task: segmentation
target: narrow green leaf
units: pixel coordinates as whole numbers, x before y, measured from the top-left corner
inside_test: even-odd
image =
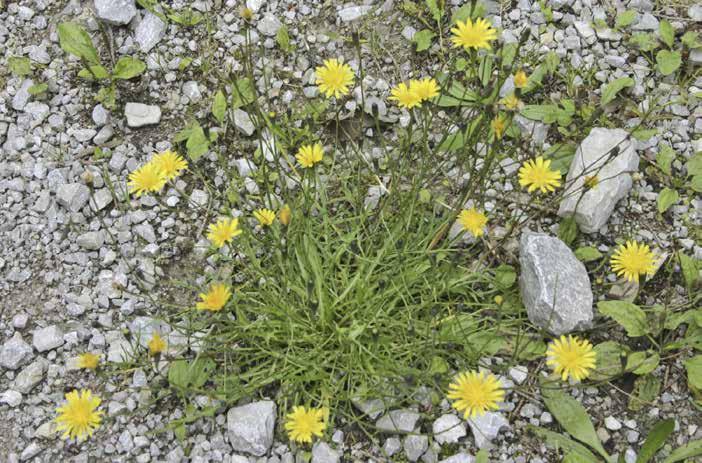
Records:
[[[668,175],[671,175],[672,171],[672,163],[675,158],[675,152],[670,145],[666,144],[662,144],[656,156],[656,164],[662,171]]]
[[[693,387],[698,389],[702,389],[702,355],[697,355],[683,362],[687,371],[688,384]]]
[[[69,22],[59,23],[58,30],[59,42],[62,49],[68,53],[85,60],[90,65],[98,65],[100,64],[97,52],[88,33],[80,26],[74,23]]]
[[[547,429],[531,425],[527,425],[527,430],[535,434],[544,440],[548,446],[566,451],[570,454],[576,454],[583,462],[592,463],[601,463],[600,459],[595,456],[587,447],[561,434],[551,431]]]
[[[574,242],[577,237],[578,232],[578,228],[577,223],[574,216],[572,215],[562,219],[559,225],[558,232],[558,237],[565,243],[570,246]]]
[[[673,189],[669,188],[664,188],[659,194],[657,200],[657,204],[658,212],[662,214],[679,200],[679,196],[677,191]]]
[[[681,251],[678,251],[678,258],[683,276],[688,292],[692,293],[693,288],[699,277],[698,266],[697,261],[693,258],[688,256]]]
[[[638,305],[625,301],[599,301],[597,306],[600,313],[613,319],[625,329],[628,336],[633,337],[643,336],[650,332],[645,312]]]
[[[666,419],[668,420],[659,421],[649,433],[637,457],[636,463],[647,463],[655,456],[656,452],[662,448],[665,442],[674,429],[675,423],[675,419]]]
[[[226,115],[227,105],[227,101],[224,94],[220,89],[215,95],[212,105],[212,113],[216,120],[221,124],[223,123]]]
[[[293,48],[291,44],[288,29],[286,25],[282,25],[276,33],[276,42],[283,52],[289,53]]]
[[[670,22],[664,19],[660,21],[659,26],[659,34],[662,41],[670,48],[673,46],[675,33],[673,28]]]
[[[702,440],[697,440],[686,443],[687,444],[674,450],[662,463],[675,463],[686,459],[695,456],[702,455]]]
[[[629,77],[623,77],[615,80],[607,84],[602,92],[601,103],[603,106],[614,100],[617,94],[623,89],[629,87],[633,87],[635,83],[633,79]]]
[[[189,136],[186,143],[186,147],[189,158],[196,162],[200,157],[208,151],[209,147],[209,141],[200,125],[195,123]]]

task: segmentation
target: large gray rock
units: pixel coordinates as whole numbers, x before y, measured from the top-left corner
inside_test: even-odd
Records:
[[[459,417],[454,414],[445,414],[435,420],[432,426],[432,430],[434,434],[434,440],[440,444],[451,444],[456,443],[463,437],[467,435],[466,425]]]
[[[94,0],[96,14],[98,18],[112,24],[119,25],[123,25],[127,24],[133,19],[136,14],[136,9],[135,0]]]
[[[13,389],[27,395],[35,386],[41,382],[49,366],[49,362],[43,358],[39,358],[23,369],[16,377],[13,384]]]
[[[400,409],[396,410],[393,410],[382,417],[376,422],[376,426],[380,431],[393,432],[391,433],[403,432],[407,433],[413,431],[420,416],[418,412],[406,409]]]
[[[575,256],[565,243],[557,238],[543,234],[526,231],[521,235],[519,260],[521,267],[520,284],[521,296],[531,322],[555,335],[559,335],[589,327],[593,319],[593,296],[586,268]]]
[[[403,447],[404,445],[404,451],[407,458],[410,462],[416,462],[426,451],[428,447],[428,437],[425,435],[419,435],[413,434],[405,437]]]
[[[234,123],[237,129],[241,132],[247,136],[252,136],[255,130],[255,126],[253,120],[250,115],[246,112],[240,109],[235,109],[233,112],[233,117]]]
[[[488,447],[493,439],[495,439],[501,430],[509,428],[509,422],[501,413],[495,412],[486,412],[485,414],[469,419],[468,422],[475,441],[476,446],[480,449]]]
[[[148,11],[137,27],[135,31],[134,39],[143,53],[148,53],[164,36],[168,25],[160,18],[156,15]]]
[[[270,13],[266,13],[258,22],[257,27],[258,31],[264,35],[274,37],[282,25],[279,19],[274,15]]]
[[[77,212],[83,208],[90,198],[90,191],[88,187],[80,183],[66,183],[58,186],[56,190],[56,199],[59,205],[60,205],[72,212]]]
[[[139,103],[129,102],[126,103],[124,112],[127,119],[127,125],[130,127],[139,127],[156,124],[160,122],[161,114],[161,109],[157,106],[152,106]]]
[[[581,230],[586,233],[594,233],[606,224],[618,201],[625,197],[632,188],[632,179],[630,173],[638,171],[639,160],[626,131],[619,129],[593,128],[589,135],[582,142],[576,152],[567,175],[565,192],[558,213],[561,217],[573,215]],[[584,186],[586,178],[596,176],[598,182],[592,189]],[[618,149],[618,154],[612,151]]]
[[[266,400],[231,408],[227,414],[227,426],[230,443],[235,451],[248,453],[257,456],[263,456],[268,452],[273,442],[276,416],[276,406],[274,402]]]
[[[333,449],[326,443],[322,441],[317,441],[314,445],[312,449],[312,454],[311,463],[338,463],[340,459],[339,453]]]
[[[33,335],[33,344],[37,351],[42,352],[48,351],[57,348],[64,344],[63,331],[56,325],[52,325],[47,327],[36,330]]]
[[[25,79],[22,83],[20,87],[17,91],[12,100],[12,106],[14,110],[20,111],[24,110],[29,101],[31,97],[29,90],[34,84],[31,79]]]
[[[19,332],[15,332],[14,336],[4,343],[0,351],[0,366],[6,369],[15,370],[24,364],[32,358],[33,352],[32,347],[23,340],[21,335]]]

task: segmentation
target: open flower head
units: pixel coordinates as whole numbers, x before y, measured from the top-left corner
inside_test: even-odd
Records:
[[[427,101],[439,96],[439,88],[438,84],[435,79],[431,78],[425,78],[418,80],[411,80],[409,87],[410,91],[414,91],[421,101]]]
[[[101,423],[101,416],[103,412],[97,409],[101,402],[100,398],[94,396],[90,390],[73,390],[65,395],[66,403],[56,409],[58,415],[55,420],[57,431],[63,431],[63,438],[76,439],[80,442],[91,436]]]
[[[342,63],[337,59],[329,59],[324,61],[323,65],[315,68],[316,79],[316,83],[319,87],[320,91],[328,97],[334,97],[338,98],[349,93],[349,86],[353,85],[354,79],[353,72],[348,64]]]
[[[200,310],[219,311],[221,310],[230,298],[232,294],[229,286],[222,283],[216,283],[211,285],[206,293],[200,293],[199,296],[201,300],[196,304],[196,308]]]
[[[524,71],[520,69],[521,70],[517,71],[513,77],[514,85],[517,88],[523,88],[527,85],[528,81],[528,77]]]
[[[639,276],[645,274],[652,275],[655,271],[657,260],[654,254],[646,244],[640,244],[635,241],[627,241],[625,245],[620,245],[613,255],[610,261],[612,269],[618,276],[623,276],[627,281],[639,282]]]
[[[551,160],[544,160],[543,157],[537,157],[536,159],[525,162],[519,170],[519,182],[522,187],[528,187],[528,193],[538,189],[543,193],[554,191],[556,187],[560,186],[560,181],[561,175],[559,171],[550,169]]]
[[[163,187],[167,180],[167,179],[157,164],[153,162],[148,162],[136,170],[129,174],[129,180],[128,184],[130,192],[135,193],[135,197],[140,197],[143,193],[154,192],[159,192]]]
[[[490,41],[496,40],[497,35],[496,30],[492,28],[490,23],[483,18],[477,18],[474,23],[469,17],[465,22],[457,21],[456,26],[450,30],[453,34],[452,41],[455,47],[462,47],[467,50],[470,49],[490,49]]]
[[[161,172],[167,181],[174,179],[180,175],[180,173],[188,167],[187,161],[181,156],[175,152],[168,150],[157,154],[150,160]]]
[[[471,371],[460,373],[449,386],[447,397],[455,402],[451,405],[457,410],[463,413],[466,419],[477,416],[481,416],[487,411],[499,409],[498,403],[504,399],[505,393],[498,379],[493,374]]]
[[[290,440],[302,443],[311,443],[313,436],[322,437],[323,433],[327,426],[326,417],[327,414],[324,408],[306,408],[302,406],[294,406],[293,411],[286,416],[285,428],[288,433]]]
[[[212,244],[218,248],[220,248],[242,233],[241,229],[239,227],[238,218],[220,218],[214,223],[209,225],[208,228],[207,238]]]
[[[323,148],[320,143],[316,143],[311,145],[303,145],[299,150],[296,156],[296,158],[300,165],[304,168],[311,168],[317,163],[321,161],[323,157]]]
[[[458,221],[464,229],[470,232],[475,237],[479,237],[485,234],[483,230],[488,221],[486,215],[474,208],[466,210],[462,210],[458,216]]]
[[[275,220],[276,216],[275,212],[269,209],[261,209],[254,211],[253,215],[262,226],[268,226],[272,225]]]
[[[161,337],[159,333],[153,333],[152,337],[149,341],[147,345],[149,350],[150,355],[154,356],[162,354],[167,349],[167,344],[165,340]]]
[[[278,218],[279,218],[281,224],[285,226],[289,225],[291,221],[292,215],[291,209],[289,205],[285,204],[280,210],[278,214]]]
[[[581,340],[576,337],[569,335],[568,337],[562,336],[558,339],[554,339],[549,345],[546,353],[547,365],[553,367],[555,373],[565,382],[570,376],[577,381],[585,379],[596,366],[596,354],[591,343],[586,340]]]
[[[421,106],[422,98],[410,82],[409,86],[403,82],[402,82],[391,89],[391,95],[388,99],[396,102],[399,107],[409,109],[416,107]]]
[[[497,115],[491,122],[491,128],[497,139],[501,139],[504,134],[507,127],[507,118],[503,115]]]
[[[99,363],[99,355],[87,352],[79,355],[77,364],[79,368],[84,369],[96,369]]]

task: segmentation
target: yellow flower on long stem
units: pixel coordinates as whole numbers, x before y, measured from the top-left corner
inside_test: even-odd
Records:
[[[458,222],[462,225],[464,229],[469,231],[473,236],[478,237],[482,236],[484,233],[484,228],[488,221],[488,218],[481,212],[474,208],[466,210],[462,210],[458,216]]]
[[[327,426],[326,419],[326,410],[323,408],[306,408],[302,406],[294,406],[293,411],[286,416],[285,428],[288,433],[289,439],[301,443],[311,443],[313,436],[322,437],[323,433]]]
[[[399,107],[409,109],[421,106],[422,99],[415,89],[413,89],[411,83],[409,87],[404,81],[391,89],[391,95],[388,99],[396,102]]]
[[[167,347],[167,342],[161,337],[159,333],[154,332],[152,336],[147,345],[148,346],[150,355],[154,356],[164,353]]]
[[[216,283],[211,285],[206,293],[200,293],[199,296],[201,300],[196,304],[196,308],[200,310],[218,311],[222,309],[228,301],[232,294],[229,286],[222,283]]]
[[[419,80],[411,80],[409,87],[410,91],[414,91],[421,101],[426,101],[432,99],[440,95],[438,84],[435,79],[431,78],[424,78]]]
[[[492,28],[490,23],[483,18],[477,18],[474,23],[469,17],[465,22],[457,21],[456,26],[450,30],[453,34],[452,41],[455,47],[462,47],[467,50],[472,48],[475,49],[490,49],[490,41],[495,40],[497,36],[496,30]]]
[[[519,182],[522,187],[528,187],[528,193],[538,189],[543,193],[554,191],[556,187],[560,186],[560,181],[561,175],[559,171],[550,169],[551,160],[545,160],[540,156],[535,159],[525,162],[519,170]]]
[[[216,247],[220,248],[237,236],[243,233],[238,224],[238,218],[220,218],[217,222],[209,225],[207,237],[209,241],[213,243]]]
[[[253,215],[262,226],[268,226],[272,225],[275,220],[276,216],[275,212],[269,209],[261,209],[254,211]]]
[[[491,122],[491,127],[497,139],[501,139],[504,134],[507,127],[507,118],[503,115],[497,115]]]
[[[337,59],[329,59],[324,61],[323,65],[315,68],[316,79],[316,83],[319,87],[320,91],[328,97],[333,96],[338,98],[349,93],[349,86],[353,85],[354,79],[353,72],[348,64],[342,63]]]
[[[517,71],[513,77],[514,85],[517,88],[523,88],[527,85],[528,81],[528,77],[524,71],[520,69],[521,70]]]
[[[460,373],[449,386],[448,398],[454,401],[452,405],[458,411],[464,413],[465,419],[483,415],[486,411],[499,409],[499,403],[504,399],[505,393],[500,382],[494,375],[482,372],[471,371]]]
[[[322,161],[323,155],[323,148],[320,143],[316,143],[311,145],[304,145],[301,147],[296,155],[297,160],[303,168],[309,168],[313,167],[317,163]]]
[[[99,355],[87,352],[79,355],[77,364],[79,368],[84,369],[96,369],[99,363]]]
[[[103,412],[97,409],[101,402],[100,398],[92,395],[90,390],[82,389],[81,391],[73,390],[65,395],[66,403],[56,409],[58,415],[55,420],[57,430],[64,432],[62,437],[81,441],[91,436],[101,423],[101,416]]]
[[[160,168],[154,162],[148,162],[136,170],[129,174],[129,180],[128,184],[130,192],[135,193],[135,197],[140,197],[143,193],[152,192],[157,192],[161,190],[165,184],[167,180]]]
[[[635,241],[627,241],[625,245],[620,245],[613,255],[610,261],[612,269],[618,276],[623,276],[627,281],[639,282],[639,276],[644,274],[651,275],[655,272],[657,260],[654,254],[646,244],[640,244]]]
[[[554,368],[554,373],[560,375],[562,380],[565,381],[571,377],[578,381],[585,379],[596,366],[596,354],[591,343],[586,340],[581,340],[577,337],[569,335],[568,337],[562,336],[558,339],[554,339],[549,345],[546,354],[547,359],[546,364]]]
[[[183,170],[187,169],[188,165],[187,161],[177,153],[170,150],[167,150],[154,156],[151,161],[160,170],[167,181],[177,178]]]
[[[291,221],[291,215],[292,215],[290,206],[286,204],[280,209],[278,216],[280,221],[282,225],[287,226]]]

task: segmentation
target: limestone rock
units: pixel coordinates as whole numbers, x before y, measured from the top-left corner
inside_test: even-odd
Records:
[[[123,25],[127,24],[133,19],[136,14],[136,9],[135,0],[95,0],[95,8],[97,17],[109,23],[117,25]]]
[[[124,113],[127,119],[127,125],[130,127],[139,127],[156,124],[160,122],[161,114],[161,109],[157,106],[152,106],[139,103],[130,102],[125,105]]]
[[[268,452],[273,442],[276,416],[276,406],[274,402],[265,400],[231,408],[227,414],[227,426],[230,443],[235,451],[248,453],[257,456],[263,456]]]

